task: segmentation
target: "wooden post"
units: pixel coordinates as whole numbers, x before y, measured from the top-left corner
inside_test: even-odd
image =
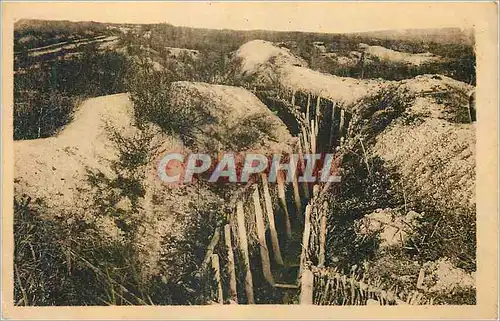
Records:
[[[226,224],[224,228],[225,242],[227,250],[228,258],[228,267],[230,279],[230,286],[229,293],[232,300],[237,303],[238,302],[237,297],[237,286],[236,281],[235,264],[231,236],[231,228],[229,224]]]
[[[302,138],[303,140],[302,134],[299,134],[299,142],[298,147],[299,151],[299,159],[301,167],[301,170],[304,175],[305,172],[305,167],[303,151],[302,144]],[[303,186],[304,194],[305,198],[309,199],[309,189],[308,184],[307,182],[303,182]]]
[[[290,238],[292,233],[291,232],[291,226],[289,214],[287,206],[286,198],[285,193],[284,179],[282,176],[282,172],[278,172],[277,178],[278,192],[278,197],[282,205],[285,216],[285,224],[287,237]]]
[[[253,200],[256,223],[257,234],[259,241],[260,249],[260,253],[262,265],[263,273],[266,280],[272,285],[274,285],[274,281],[273,276],[271,270],[271,266],[269,257],[269,253],[266,242],[265,228],[259,193],[258,186],[259,185],[255,184],[254,189],[252,196]]]
[[[311,96],[309,93],[307,98],[306,113],[306,120],[307,124],[309,124],[310,116],[310,108],[311,100]]]
[[[423,290],[423,287],[422,287],[425,275],[425,271],[424,268],[421,268],[419,272],[419,274],[417,280],[416,288],[420,290]]]
[[[299,152],[299,159],[302,159],[302,152],[303,138],[302,133],[298,133],[298,141],[297,148]]]
[[[223,304],[224,303],[223,298],[223,293],[221,281],[220,272],[219,256],[217,254],[213,254],[211,257],[212,267],[214,269],[215,273],[215,279],[217,284],[218,290],[218,300],[219,304]]]
[[[314,143],[313,135],[314,129],[314,121],[312,120],[310,120],[308,126],[310,129],[309,133],[308,131],[308,136],[307,138],[310,144],[309,145],[309,151],[310,153],[314,153],[313,149]]]
[[[302,207],[299,189],[297,175],[294,175],[292,182],[293,191],[296,210],[296,217],[300,219],[300,217],[302,213]]]
[[[203,272],[206,268],[211,259],[214,249],[217,244],[219,240],[220,236],[219,228],[216,228],[213,236],[212,237],[211,241],[208,246],[207,248],[207,252],[201,266],[201,271]]]
[[[345,117],[345,113],[344,109],[341,109],[340,119],[339,132],[339,137],[341,142],[342,140],[342,139],[344,136],[344,127]]]
[[[311,270],[307,269],[305,269],[301,276],[300,302],[301,305],[309,305],[313,304],[313,292],[314,280],[314,276]]]
[[[319,126],[318,127],[319,122],[319,119],[321,112],[320,108],[321,104],[321,98],[318,94],[316,105],[315,112],[315,121],[318,128]],[[317,133],[316,134],[317,136]]]
[[[302,249],[300,259],[300,265],[299,276],[302,274],[307,257],[308,253],[309,241],[311,228],[310,224],[311,206],[309,203],[306,207],[305,212],[305,220],[303,236],[302,241]]]
[[[312,154],[316,153],[316,132],[315,121],[313,120],[311,120],[310,123],[311,132],[310,133],[311,151]]]
[[[244,257],[244,261],[246,272],[245,283],[245,287],[247,298],[248,304],[253,304],[255,303],[254,299],[253,286],[252,276],[250,268],[249,254],[248,247],[248,243],[245,225],[244,211],[243,206],[243,202],[238,200],[237,207],[237,219],[239,236],[240,242],[240,248]]]
[[[317,121],[315,121],[314,124],[314,153],[316,153],[318,149],[317,147],[318,143],[318,141],[317,143],[318,137],[319,125]]]
[[[328,204],[325,200],[323,208],[323,212],[321,216],[320,229],[320,244],[319,253],[318,266],[320,267],[324,267],[325,263],[326,242],[327,224],[326,210],[328,209]]]
[[[310,152],[310,148],[308,140],[309,134],[308,136],[307,131],[305,127],[303,126],[301,126],[302,137],[304,141],[304,145],[303,145],[305,154]]]
[[[284,264],[282,259],[280,247],[277,233],[275,225],[274,214],[273,207],[268,185],[267,176],[265,173],[261,173],[261,176],[263,188],[264,199],[266,207],[267,218],[268,218],[272,244],[274,256],[274,258],[277,264],[282,265]]]

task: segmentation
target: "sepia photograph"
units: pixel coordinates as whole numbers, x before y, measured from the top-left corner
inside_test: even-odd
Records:
[[[9,292],[12,307],[210,306],[215,307],[294,305],[316,308],[355,306],[383,309],[387,306],[478,306],[478,273],[484,265],[497,269],[497,206],[495,194],[481,214],[489,223],[491,257],[478,260],[479,227],[479,189],[496,193],[496,150],[484,150],[484,145],[497,147],[496,135],[478,149],[480,128],[497,132],[497,83],[488,84],[491,96],[477,100],[479,59],[478,38],[486,33],[473,24],[411,24],[383,27],[379,24],[342,23],[340,4],[327,3],[163,3],[134,4],[148,8],[134,14],[129,3],[81,3],[82,8],[91,8],[96,15],[78,15],[78,6],[53,6],[59,14],[50,19],[47,9],[13,17],[9,31],[10,65],[3,65],[11,74],[9,113],[2,103],[3,143],[10,141],[10,150],[3,149],[3,158],[10,157],[10,168],[2,166],[3,189],[10,185],[10,194],[3,194],[2,234],[11,231],[9,290],[2,286],[2,293]],[[478,168],[482,152],[495,154],[483,171]],[[488,169],[491,185],[479,185],[477,177]],[[355,3],[349,3],[345,12],[355,20]],[[496,274],[491,285],[498,310]],[[128,9],[115,16],[111,10],[122,5]],[[498,10],[483,4],[481,14]],[[296,18],[303,5],[304,18]],[[487,44],[497,50],[494,38]],[[51,3],[35,3],[40,8]]]

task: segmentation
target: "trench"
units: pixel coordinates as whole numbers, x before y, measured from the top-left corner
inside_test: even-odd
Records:
[[[310,121],[316,117],[317,125],[317,139],[315,149],[316,153],[334,153],[337,146],[340,146],[342,137],[346,137],[352,115],[336,107],[334,102],[300,92],[294,93],[295,99],[284,93],[263,89],[259,90],[255,89],[254,94],[272,111],[279,117],[293,136],[299,138],[303,134],[304,127],[309,125]],[[286,199],[286,210],[281,202],[277,201],[278,210],[275,214],[276,225],[283,261],[282,266],[271,259],[271,267],[276,284],[289,285],[298,284],[300,277],[302,242],[304,231],[304,210],[310,200],[312,192],[312,183],[307,189],[307,194],[303,188],[299,188],[301,212],[297,210],[296,201],[292,184],[288,184],[285,195]],[[268,286],[265,292],[271,295],[259,296],[257,303],[280,304],[299,304],[300,287],[294,288],[274,288],[274,291]],[[258,260],[257,258],[253,269],[254,282],[261,285],[264,277]],[[286,234],[286,211],[288,211],[292,231],[289,238]],[[266,243],[271,244],[271,234],[269,229],[266,229]],[[268,245],[270,258],[274,255],[273,248]],[[258,258],[258,253],[254,253],[253,257]]]
[[[253,202],[254,213],[252,213],[252,196],[264,194],[263,189],[268,183],[263,181],[251,184],[254,188],[254,194],[240,197],[247,205],[245,210],[246,220],[259,225],[259,215],[268,214],[261,228],[257,227],[258,240],[254,242],[254,246],[249,249],[246,239],[252,234],[247,221],[243,221],[243,232],[240,228],[241,222],[236,209],[238,220],[230,218],[225,227],[232,230],[233,238],[239,240],[230,246],[236,253],[233,264],[223,253],[228,251],[228,246],[206,251],[211,255],[216,252],[221,258],[214,267],[219,290],[214,292],[212,285],[211,295],[218,298],[212,300],[222,304],[228,302],[227,297],[232,297],[231,301],[240,304],[303,304],[304,282],[303,274],[308,264],[324,266],[326,255],[326,220],[328,208],[323,208],[323,214],[318,214],[319,202],[324,203],[319,198],[321,193],[329,191],[330,184],[317,182],[311,183],[298,182],[296,177],[293,183],[268,185],[269,190],[273,189],[272,206],[274,210],[268,211],[263,203],[272,200],[264,200],[256,196],[258,200]],[[273,113],[279,117],[292,135],[297,138],[293,153],[301,155],[306,154],[336,154],[347,139],[352,115],[334,101],[302,92],[292,92],[280,88],[272,90],[264,88],[254,88],[253,92]],[[276,241],[273,243],[273,234],[277,236],[278,249],[279,253],[275,253]],[[270,223],[269,212],[273,218],[275,228]],[[320,225],[319,216],[324,216],[325,222]],[[312,279],[309,288],[315,286]]]

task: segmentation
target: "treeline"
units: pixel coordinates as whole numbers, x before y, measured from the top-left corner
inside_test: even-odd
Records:
[[[297,41],[318,41],[331,39],[332,35],[328,34],[300,32],[286,32],[262,30],[243,31],[226,29],[222,30],[184,27],[177,27],[169,24],[163,23],[164,24],[142,25],[142,32],[151,32],[151,37],[149,42],[152,47],[164,46],[193,49],[203,51],[232,52],[248,41],[259,39],[274,42]]]

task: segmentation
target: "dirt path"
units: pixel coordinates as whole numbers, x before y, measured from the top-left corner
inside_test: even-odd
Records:
[[[74,49],[80,46],[95,43],[107,43],[115,41],[120,37],[116,36],[99,36],[99,37],[83,39],[75,40],[70,40],[63,42],[58,43],[40,47],[28,49],[28,54],[35,57],[53,53],[59,52],[63,50],[67,50]],[[18,54],[19,52],[15,53]]]

